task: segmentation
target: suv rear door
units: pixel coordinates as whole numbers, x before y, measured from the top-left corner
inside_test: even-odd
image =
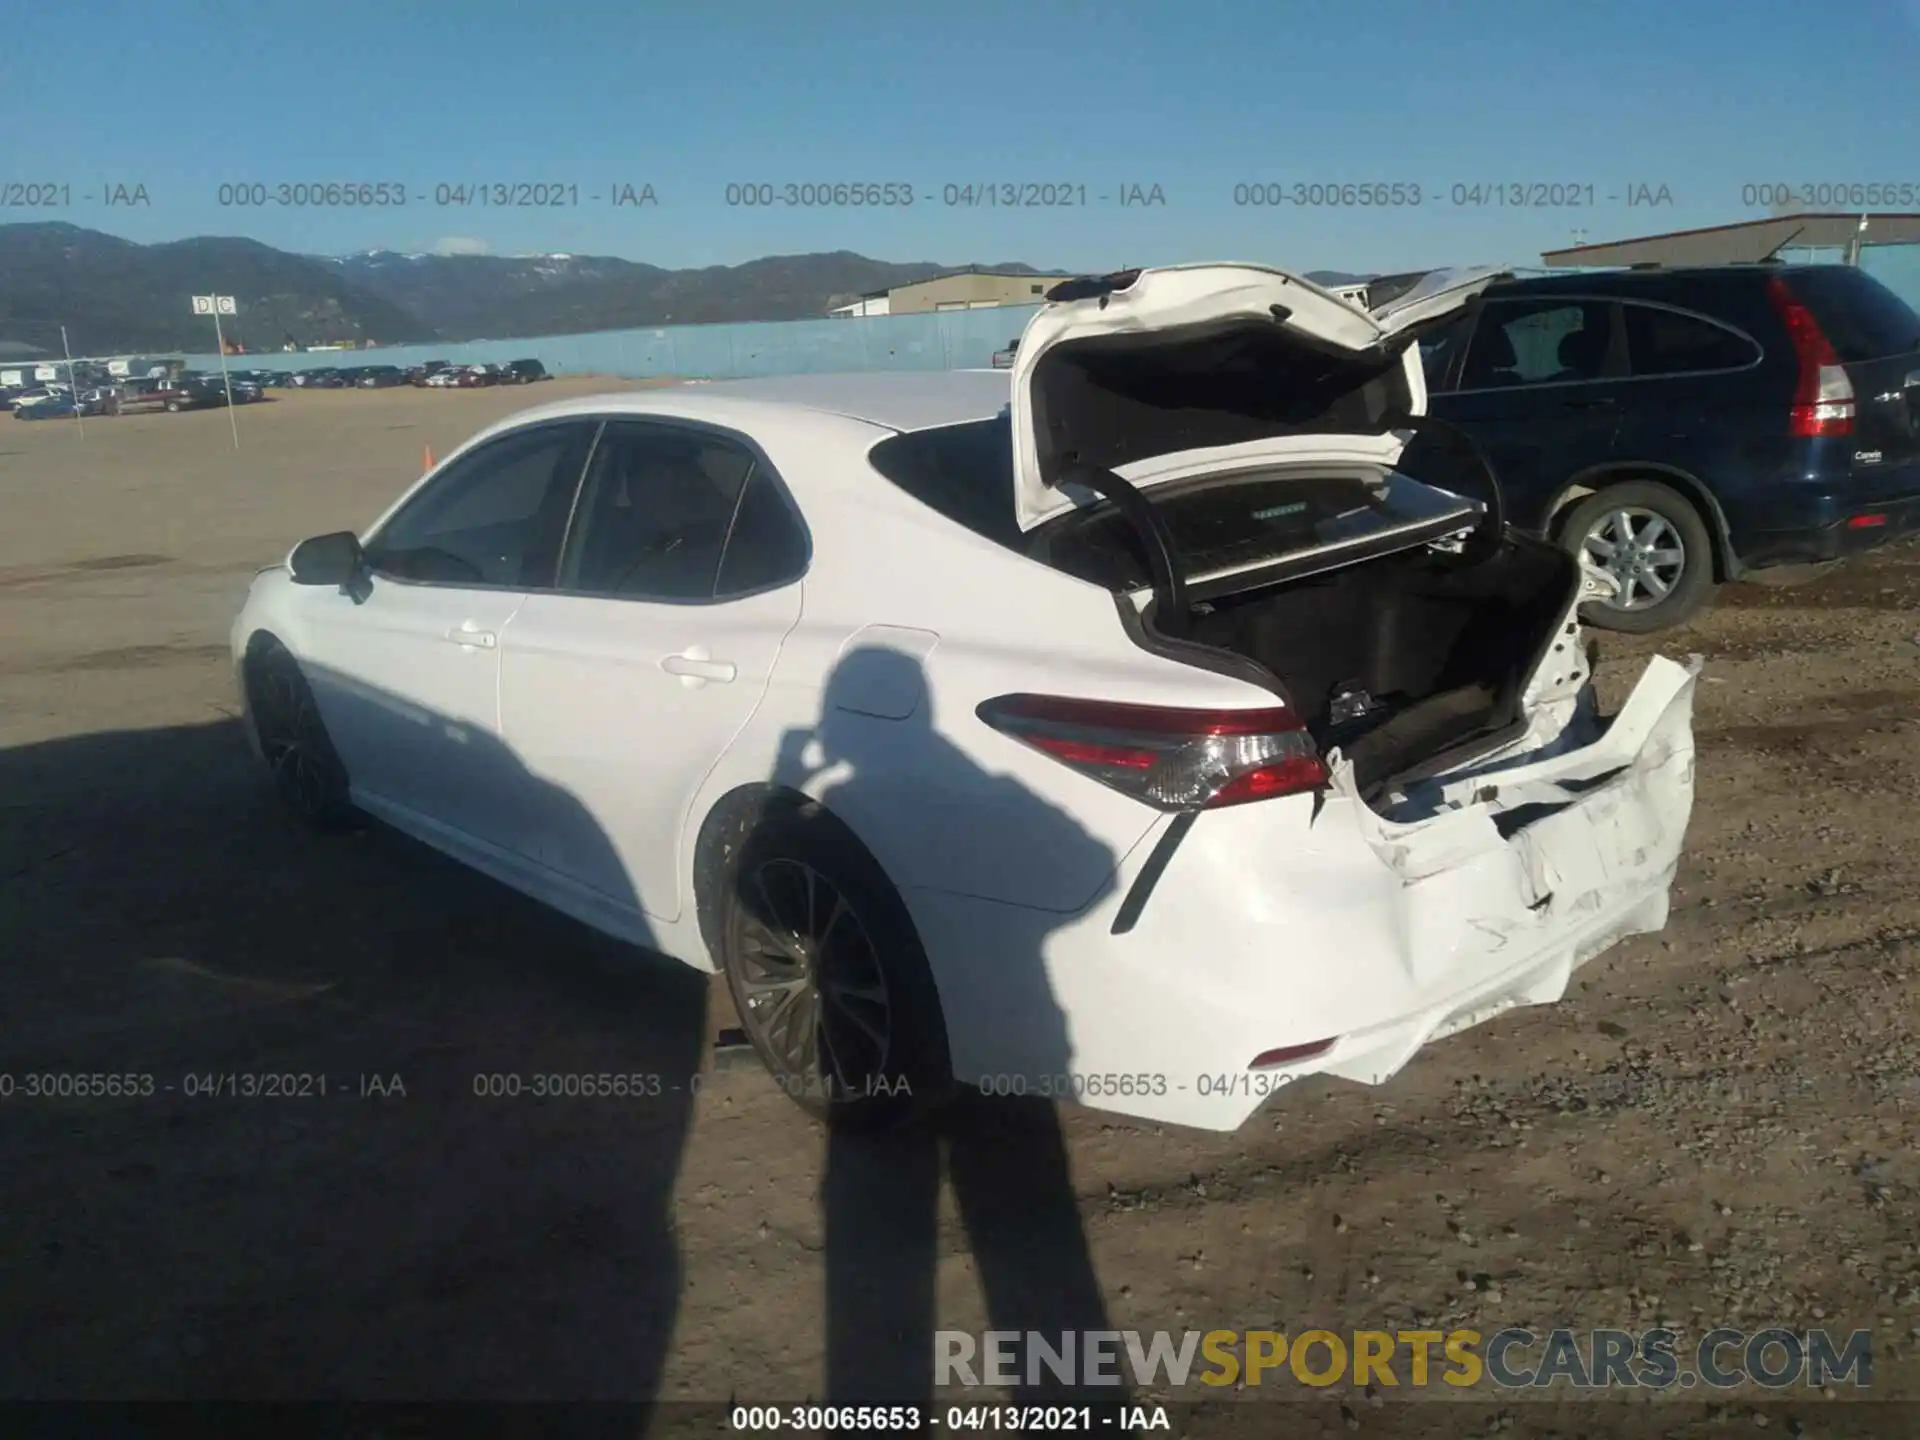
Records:
[[[1544,525],[1549,503],[1572,477],[1611,458],[1624,407],[1630,402],[1624,342],[1615,304],[1610,298],[1557,293],[1528,295],[1524,291],[1485,298],[1463,353],[1429,379],[1449,386],[1429,397],[1430,413],[1464,427],[1479,442],[1499,482],[1507,520],[1535,532]],[[1402,466],[1411,474],[1439,485],[1448,485],[1452,462],[1423,445]]]
[[[1634,381],[1613,446],[1617,460],[1652,460],[1706,478],[1739,466],[1728,442],[1754,446],[1756,437],[1779,432],[1780,386],[1760,373],[1765,354],[1759,339],[1727,320],[1691,305],[1651,299],[1622,298],[1619,314],[1625,338],[1628,370]],[[1709,295],[1698,302],[1726,313]]]

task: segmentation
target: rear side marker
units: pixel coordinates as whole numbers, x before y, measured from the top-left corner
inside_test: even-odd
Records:
[[[1288,1064],[1318,1057],[1325,1054],[1333,1048],[1339,1037],[1325,1039],[1298,1045],[1270,1050],[1255,1057],[1249,1064],[1248,1069],[1255,1070]]]

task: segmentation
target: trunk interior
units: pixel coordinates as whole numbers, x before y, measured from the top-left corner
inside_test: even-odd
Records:
[[[1489,748],[1524,720],[1520,702],[1527,679],[1558,638],[1556,632],[1581,583],[1577,561],[1556,546],[1512,535],[1492,557],[1471,567],[1422,547],[1275,587],[1225,597],[1195,611],[1191,640],[1254,659],[1281,679],[1323,750],[1338,746],[1352,762],[1360,791],[1370,797],[1446,758],[1464,761],[1475,748]]]

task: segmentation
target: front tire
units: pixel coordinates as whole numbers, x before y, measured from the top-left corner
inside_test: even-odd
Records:
[[[1616,597],[1584,606],[1580,618],[1593,627],[1622,633],[1645,634],[1673,628],[1693,618],[1711,602],[1715,588],[1712,537],[1699,511],[1677,490],[1650,480],[1616,484],[1583,499],[1568,515],[1560,534],[1565,549],[1612,575],[1621,590]]]
[[[352,828],[359,818],[351,803],[348,776],[328,734],[310,688],[293,655],[275,641],[265,641],[248,660],[246,672],[250,715],[280,801],[297,819],[314,830],[330,832]]]
[[[923,1117],[945,1099],[953,1086],[945,1023],[932,973],[905,904],[873,857],[838,820],[815,803],[765,815],[739,848],[728,878],[720,950],[721,965],[742,1028],[781,1089],[805,1110],[841,1130],[871,1130],[901,1126]]]

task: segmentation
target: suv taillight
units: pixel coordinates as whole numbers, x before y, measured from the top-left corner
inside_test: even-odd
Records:
[[[1329,779],[1316,744],[1290,708],[1199,709],[1147,706],[1019,693],[984,702],[976,712],[987,724],[1098,781],[1157,808],[1170,811],[1210,808],[1312,791]]]
[[[1838,356],[1810,309],[1792,294],[1781,276],[1768,279],[1768,295],[1789,333],[1799,365],[1799,376],[1791,413],[1791,433],[1796,437],[1841,436],[1853,434],[1856,410],[1854,390]]]

